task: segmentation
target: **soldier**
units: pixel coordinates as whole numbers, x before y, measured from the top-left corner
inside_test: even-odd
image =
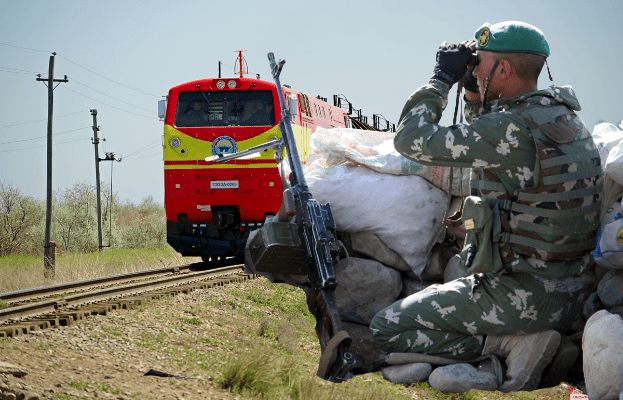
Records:
[[[397,150],[406,157],[426,165],[472,168],[471,195],[464,201],[463,220],[468,233],[463,250],[459,255],[461,267],[469,276],[441,285],[435,285],[395,303],[378,313],[370,324],[375,344],[384,351],[398,353],[420,353],[471,362],[483,354],[505,358],[506,372],[498,391],[536,390],[542,372],[554,355],[564,332],[581,312],[582,302],[580,273],[594,264],[590,252],[595,247],[602,190],[602,171],[598,152],[588,130],[576,113],[580,106],[571,87],[553,87],[538,91],[537,79],[550,52],[546,38],[540,30],[526,23],[512,21],[492,25],[485,23],[475,34],[476,41],[455,45],[443,44],[439,49],[433,75],[428,84],[416,90],[404,106],[394,143]],[[438,124],[446,104],[449,90],[465,75],[467,123],[443,127]],[[477,64],[473,71],[467,71],[468,64]]]

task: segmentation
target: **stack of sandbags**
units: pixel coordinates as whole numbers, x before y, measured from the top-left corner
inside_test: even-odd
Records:
[[[602,123],[595,126],[593,137],[599,149],[605,176],[604,208],[608,211],[603,213],[598,236],[598,244],[593,254],[596,264],[594,270],[583,274],[591,278],[583,280],[593,283],[586,288],[590,293],[584,305],[582,331],[577,334],[581,338],[583,369],[588,398],[617,399],[623,397],[623,219],[621,194],[623,194],[623,121],[619,127],[608,123]]]
[[[388,133],[339,128],[331,130],[318,129],[312,137],[312,153],[304,170],[306,179],[313,197],[321,203],[329,203],[337,226],[338,238],[344,245],[347,254],[335,265],[338,284],[335,294],[338,310],[346,328],[354,340],[351,350],[358,362],[357,372],[368,372],[375,369],[374,360],[381,354],[374,348],[368,326],[375,314],[397,300],[421,290],[434,283],[443,283],[447,263],[460,249],[454,241],[462,239],[460,231],[445,231],[442,221],[448,213],[449,200],[447,190],[466,194],[470,171],[456,169],[451,183],[450,168],[427,167],[406,159],[393,149],[393,133]],[[457,211],[460,206],[460,197],[456,197],[453,206]]]

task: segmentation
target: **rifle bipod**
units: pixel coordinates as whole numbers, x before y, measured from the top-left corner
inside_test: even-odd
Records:
[[[326,380],[337,383],[343,382],[352,377],[351,371],[357,363],[349,350],[352,340],[347,332],[341,328],[340,318],[336,311],[333,296],[333,290],[328,291],[323,290],[316,296],[314,291],[310,290],[307,298],[309,310],[316,319],[316,325],[315,329],[321,346],[321,355],[317,375],[319,377]]]

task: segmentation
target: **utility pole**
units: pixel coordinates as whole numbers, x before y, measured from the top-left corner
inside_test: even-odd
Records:
[[[96,202],[97,206],[98,226],[98,248],[101,253],[103,246],[102,241],[101,218],[101,213],[100,176],[99,163],[102,161],[121,161],[121,158],[117,159],[115,158],[115,154],[111,152],[106,153],[106,158],[104,159],[99,158],[99,152],[98,148],[99,140],[97,133],[100,129],[97,125],[97,109],[91,109],[90,111],[93,118],[93,128],[94,136],[92,139],[95,149],[96,182],[96,186],[97,198]],[[111,199],[111,205],[112,203],[112,197]],[[111,214],[110,218],[112,218]]]
[[[54,79],[54,64],[56,52],[54,52],[50,57],[48,78],[46,79],[39,74],[36,80],[38,81],[47,82],[48,92],[48,113],[47,136],[47,187],[46,218],[45,240],[44,249],[44,277],[46,284],[52,283],[55,277],[55,242],[50,242],[50,232],[52,205],[52,137],[53,115],[53,90],[55,89],[54,82],[68,82],[66,74],[64,79]]]
[[[99,130],[97,123],[97,109],[91,109],[90,111],[93,118],[93,129],[94,135],[93,142],[95,149],[95,156],[96,178],[96,191],[97,199],[96,197],[98,224],[98,248],[101,253],[102,247],[102,242],[101,219],[101,210],[100,187],[100,180],[99,161],[100,163],[98,147],[99,141],[97,134]]]

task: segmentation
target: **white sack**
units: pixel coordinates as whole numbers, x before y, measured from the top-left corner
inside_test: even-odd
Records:
[[[450,167],[426,166],[406,158],[401,155],[395,150],[393,142],[395,132],[383,132],[343,128],[326,129],[318,127],[311,139],[312,156],[310,160],[320,157],[326,158],[329,166],[334,166],[345,160],[358,164],[364,165],[378,172],[396,175],[417,175],[421,176],[438,188],[448,191],[450,184]],[[470,192],[469,185],[471,168],[454,168],[452,187],[452,195],[459,196],[468,196]]]
[[[623,185],[623,141],[620,141],[616,147],[612,148],[608,154],[608,156],[604,166],[604,173],[612,178],[614,181],[620,185]]]
[[[323,169],[318,160],[306,169],[306,179],[313,197],[321,203],[329,203],[339,232],[373,232],[390,248],[400,255],[416,275],[420,275],[427,265],[431,248],[445,233],[441,223],[447,206],[447,195],[419,176],[399,176],[379,173],[365,167],[345,164]]]
[[[596,248],[592,253],[594,257],[596,264],[602,267],[610,269],[623,269],[623,215],[621,211],[622,207],[621,203],[617,202],[606,214],[602,220],[598,234],[598,244]]]
[[[623,130],[613,124],[607,123],[600,123],[595,126],[592,135],[593,139],[599,151],[602,165],[604,169],[604,196],[602,202],[601,216],[605,216],[606,212],[623,194],[623,147]]]

